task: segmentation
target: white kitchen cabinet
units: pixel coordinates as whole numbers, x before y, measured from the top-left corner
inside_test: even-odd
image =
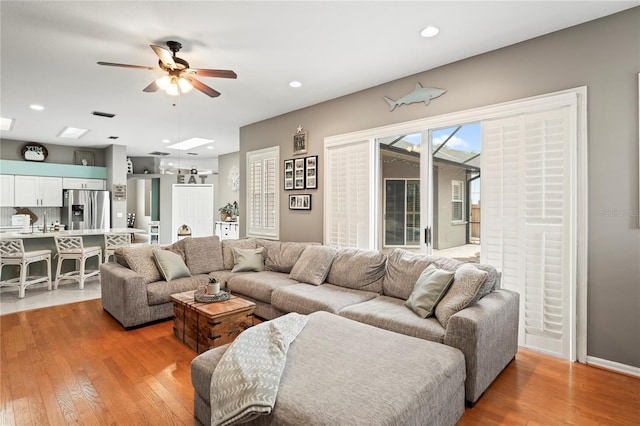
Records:
[[[15,191],[14,198],[14,205],[21,207],[62,207],[63,203],[62,196],[62,178],[57,177],[29,176],[15,175],[14,186]]]
[[[63,189],[76,189],[99,190],[104,190],[105,186],[105,180],[103,179],[72,178],[63,178],[62,185]]]
[[[14,175],[0,175],[0,206],[5,207],[14,207]]]

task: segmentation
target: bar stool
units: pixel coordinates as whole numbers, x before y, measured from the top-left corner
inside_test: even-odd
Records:
[[[128,233],[115,233],[111,234],[105,234],[105,256],[104,261],[106,264],[109,260],[110,256],[114,255],[115,249],[121,247],[129,247],[131,244],[131,235]]]
[[[58,261],[54,286],[54,290],[58,288],[59,281],[66,279],[77,281],[79,282],[79,288],[83,290],[85,279],[100,273],[99,268],[102,262],[102,248],[98,246],[84,247],[82,237],[76,236],[54,236],[57,251]],[[86,273],[85,269],[86,265],[86,260],[94,256],[98,256],[98,269]],[[61,274],[61,267],[64,260],[74,260],[76,263],[76,270]]]
[[[20,267],[20,276],[16,278],[11,279],[0,282],[0,286],[17,286],[19,290],[19,299],[25,298],[25,293],[26,287],[39,282],[47,281],[48,290],[52,290],[51,279],[51,250],[41,250],[25,252],[22,239],[7,239],[0,241],[0,277],[2,272],[3,267],[9,265],[16,265]],[[41,261],[45,261],[47,265],[47,276],[29,276],[28,269],[30,264]]]

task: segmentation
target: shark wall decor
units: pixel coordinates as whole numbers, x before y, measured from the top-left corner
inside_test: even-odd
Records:
[[[431,100],[437,98],[446,93],[446,90],[437,88],[423,87],[418,81],[413,91],[397,100],[394,100],[388,97],[384,96],[385,101],[390,105],[390,111],[394,111],[396,107],[404,104],[408,104],[424,102],[425,106],[429,104]]]

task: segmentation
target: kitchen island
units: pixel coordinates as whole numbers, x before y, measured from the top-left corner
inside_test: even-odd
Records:
[[[107,234],[124,233],[135,234],[146,234],[147,230],[135,228],[113,228],[109,230],[99,229],[73,230],[66,230],[54,232],[48,232],[36,231],[28,233],[14,232],[6,232],[0,234],[0,240],[13,239],[22,239],[25,251],[31,251],[49,249],[52,254],[52,262],[51,267],[52,273],[52,280],[55,280],[55,274],[58,258],[54,255],[57,253],[54,236],[82,236],[84,246],[100,246],[103,251],[103,261],[104,257],[104,236]],[[2,268],[2,275],[0,278],[3,281],[18,276],[19,267],[6,267]],[[35,274],[42,274],[45,269],[45,262],[30,265],[30,270]],[[87,269],[93,269],[97,268],[97,257],[87,260]],[[62,273],[71,270],[72,262],[67,261],[63,265]]]

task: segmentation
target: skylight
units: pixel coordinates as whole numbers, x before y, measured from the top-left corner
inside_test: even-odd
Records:
[[[5,131],[11,131],[16,120],[8,118],[0,117],[0,130]]]
[[[89,131],[88,129],[84,129],[72,127],[65,127],[58,136],[58,137],[71,139],[79,139],[83,136]]]
[[[204,145],[215,142],[212,140],[194,137],[196,138],[192,138],[170,145],[168,145],[167,148],[175,149],[184,151]]]

